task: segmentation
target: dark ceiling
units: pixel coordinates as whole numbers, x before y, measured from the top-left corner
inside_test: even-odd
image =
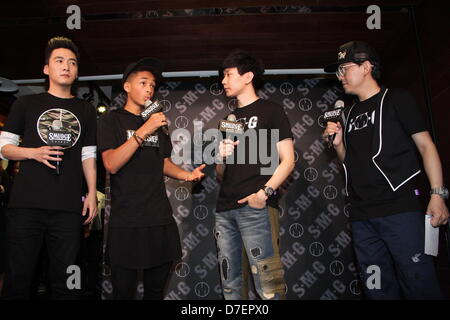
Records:
[[[226,54],[236,48],[247,50],[261,57],[268,69],[291,68],[320,68],[335,59],[337,46],[352,39],[367,40],[386,58],[393,58],[392,47],[412,37],[413,30],[409,13],[411,6],[420,9],[421,1],[329,0],[325,1],[253,0],[240,1],[228,0],[158,0],[136,1],[104,0],[87,1],[65,0],[2,1],[0,13],[0,28],[2,36],[2,44],[0,54],[0,76],[12,79],[42,78],[43,52],[47,39],[57,35],[64,35],[73,39],[81,50],[81,64],[80,75],[120,74],[128,63],[144,56],[156,56],[165,62],[167,71],[215,70]],[[380,30],[369,30],[365,24],[370,15],[366,13],[367,7],[376,3],[382,9]],[[66,13],[67,7],[74,4],[81,8],[81,30],[67,30],[66,21],[70,14]]]

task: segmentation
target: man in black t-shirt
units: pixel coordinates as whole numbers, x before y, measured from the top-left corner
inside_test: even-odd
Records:
[[[414,179],[421,172],[416,151],[420,153],[427,176],[431,186],[431,196],[426,213],[431,216],[431,226],[436,227],[447,223],[449,215],[445,202],[448,197],[448,190],[443,186],[442,169],[438,153],[413,97],[406,90],[381,88],[378,84],[380,73],[380,61],[374,49],[364,42],[354,41],[342,45],[338,52],[338,62],[326,67],[324,71],[331,72],[335,71],[347,94],[357,95],[359,101],[348,110],[344,127],[339,123],[328,122],[323,139],[330,139],[334,134],[333,146],[343,164],[346,177],[346,188],[350,203],[350,218],[352,225],[353,241],[365,294],[368,299],[440,299],[442,295],[437,281],[432,257],[424,252],[424,215],[415,190]]]
[[[206,166],[202,165],[191,172],[181,169],[171,161],[172,144],[167,131],[167,119],[162,112],[153,113],[146,121],[140,114],[146,109],[145,105],[153,97],[156,85],[162,77],[162,64],[158,59],[144,58],[127,66],[123,76],[123,88],[127,95],[127,101],[124,108],[108,113],[99,120],[98,144],[105,168],[111,175],[111,199],[112,203],[108,237],[108,249],[112,272],[113,295],[115,299],[134,299],[136,292],[137,271],[143,269],[144,299],[160,300],[164,298],[164,289],[170,275],[171,266],[181,255],[180,241],[177,226],[172,216],[172,210],[165,190],[164,175],[180,180],[189,181],[199,181],[204,175],[201,170]]]
[[[45,93],[21,97],[13,105],[0,138],[0,153],[2,158],[21,161],[20,171],[15,179],[8,207],[7,218],[7,251],[8,257],[4,293],[6,299],[26,299],[30,297],[30,290],[33,274],[42,244],[45,238],[50,260],[50,277],[52,281],[52,294],[54,298],[65,299],[77,297],[77,281],[68,281],[70,276],[80,277],[79,269],[74,267],[80,243],[82,216],[87,216],[85,223],[89,223],[96,216],[96,116],[94,106],[71,95],[71,87],[78,75],[78,49],[71,40],[63,37],[57,37],[49,40],[46,50],[44,72],[49,78],[49,89]],[[88,193],[83,204],[83,173],[87,183]],[[78,274],[74,274],[74,270],[78,270]]]
[[[233,113],[237,121],[243,123],[245,133],[236,137],[237,141],[232,140],[230,136],[220,142],[219,151],[219,163],[216,168],[217,178],[222,182],[216,209],[216,234],[224,299],[246,299],[248,292],[244,292],[245,288],[242,266],[248,262],[257,292],[261,299],[285,299],[284,273],[279,252],[279,231],[278,220],[279,216],[276,191],[294,169],[294,156],[293,139],[289,122],[282,107],[272,102],[260,99],[255,92],[260,85],[264,71],[261,61],[242,51],[234,51],[225,59],[222,66],[223,78],[222,82],[226,95],[237,99],[238,107]],[[243,249],[246,254],[242,255]]]

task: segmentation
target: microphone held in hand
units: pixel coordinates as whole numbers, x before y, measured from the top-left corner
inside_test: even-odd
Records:
[[[145,110],[141,112],[141,116],[145,122],[148,118],[150,118],[152,114],[156,113],[161,112],[163,107],[160,102],[156,100],[152,102],[151,100],[147,100],[144,105],[145,109]],[[160,127],[163,133],[164,133],[169,136],[169,131],[167,125],[165,125]]]
[[[236,117],[234,114],[230,114],[229,116],[228,114],[227,120],[220,120],[219,123],[219,130],[226,133],[238,135],[236,134],[244,134],[244,124],[241,123],[236,121]]]
[[[344,101],[338,99],[335,103],[334,110],[328,111],[324,113],[323,117],[323,121],[326,126],[327,121],[328,122],[340,123],[342,127],[343,125],[344,127],[345,120],[345,116],[343,111],[345,106]],[[333,133],[335,134],[329,136],[328,139],[328,147],[332,147],[334,139],[335,139],[337,133]]]
[[[64,128],[61,120],[53,120],[51,127],[48,131],[48,135],[47,144],[50,146],[55,146],[68,147],[72,146],[72,137],[71,133]],[[61,161],[56,161],[55,165],[56,169],[56,174],[59,175],[61,174]],[[56,158],[60,159],[59,155],[56,155]]]

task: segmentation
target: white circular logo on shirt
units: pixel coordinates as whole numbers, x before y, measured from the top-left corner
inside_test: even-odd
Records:
[[[55,108],[47,110],[41,114],[37,121],[37,132],[41,139],[45,144],[49,144],[49,131],[56,131],[68,134],[70,134],[70,147],[75,145],[81,134],[81,124],[77,117],[73,113],[69,111],[64,109]]]

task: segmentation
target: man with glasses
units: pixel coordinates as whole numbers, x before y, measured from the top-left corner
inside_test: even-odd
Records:
[[[354,247],[366,298],[371,299],[441,299],[442,295],[436,276],[432,257],[424,253],[424,220],[423,209],[416,194],[415,179],[421,171],[416,155],[419,150],[431,189],[431,194],[426,213],[432,216],[431,223],[434,228],[447,223],[449,215],[445,202],[448,197],[448,190],[443,186],[442,167],[436,147],[431,138],[419,109],[412,95],[405,90],[380,87],[380,61],[374,49],[364,42],[353,41],[340,46],[338,53],[338,62],[325,67],[326,72],[335,72],[344,89],[346,94],[356,95],[359,101],[348,110],[345,125],[329,122],[323,136],[326,139],[335,134],[333,145],[339,158],[343,163],[346,180],[346,189],[351,207],[350,212]],[[373,285],[370,277],[378,267],[380,272],[381,283]]]

